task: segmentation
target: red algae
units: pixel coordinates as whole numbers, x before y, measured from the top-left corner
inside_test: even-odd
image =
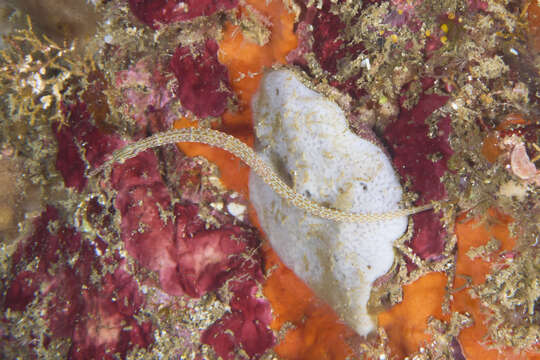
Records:
[[[255,281],[233,281],[231,284],[231,290],[233,293],[233,298],[230,304],[231,308],[231,312],[227,314],[205,331],[202,335],[201,342],[212,345],[215,350],[223,359],[230,360],[236,359],[236,351],[240,346],[250,358],[255,359],[262,355],[266,350],[274,345],[275,339],[272,330],[265,325],[270,323],[272,316],[270,304],[265,300],[257,297],[257,293],[259,288]]]
[[[313,28],[313,50],[322,68],[332,74],[336,74],[338,60],[344,56],[342,48],[343,48],[344,41],[339,38],[340,32],[345,26],[340,20],[338,16],[328,12],[330,6],[329,2],[326,2],[322,10],[317,12],[311,11],[314,13],[312,22]],[[309,9],[308,11],[307,17],[310,18]]]
[[[175,75],[178,81],[178,87],[174,90],[185,108],[190,111],[196,116],[200,118],[220,116],[225,111],[227,104],[227,100],[230,95],[230,86],[226,67],[219,63],[217,56],[218,45],[214,39],[207,39],[204,45],[194,46],[183,46],[177,48],[170,62],[170,66],[171,70]]]
[[[112,353],[125,355],[132,346],[147,347],[151,341],[151,323],[138,323],[135,316],[144,300],[133,278],[119,267],[113,273],[106,276],[97,284],[91,280],[92,273],[101,269],[101,264],[95,250],[96,245],[84,238],[72,228],[60,222],[53,234],[49,230],[53,223],[58,224],[60,219],[57,209],[50,207],[36,220],[35,233],[20,245],[13,259],[13,267],[24,267],[37,259],[38,266],[35,270],[22,272],[10,282],[5,308],[17,311],[25,311],[32,301],[40,297],[46,297],[45,310],[42,315],[50,331],[50,336],[57,339],[67,337],[72,341],[68,354],[69,358],[82,359],[93,357],[112,359]],[[74,256],[78,258],[72,265],[69,259]]]
[[[420,198],[417,204],[422,204],[437,200],[443,200],[446,196],[446,191],[441,178],[447,170],[447,162],[453,152],[449,145],[450,121],[448,117],[441,118],[437,124],[438,132],[432,137],[426,120],[433,112],[445,104],[448,100],[447,96],[431,94],[422,96],[415,107],[410,110],[402,108],[396,122],[387,126],[383,137],[389,145],[394,165],[398,173],[405,179],[410,179],[412,184],[411,190],[419,194]],[[413,214],[414,226],[414,235],[411,244],[412,249],[423,259],[436,258],[441,255],[444,248],[446,233],[437,217],[430,213]]]
[[[94,167],[101,165],[105,160],[105,156],[123,145],[123,141],[113,136],[104,133],[98,128],[90,122],[90,114],[85,103],[80,102],[68,106],[64,106],[64,113],[66,117],[66,125],[59,122],[53,124],[53,128],[58,144],[58,151],[56,161],[56,167],[61,174],[67,187],[71,187],[80,192],[84,189],[87,183],[87,178],[85,174],[86,166],[86,161]]]

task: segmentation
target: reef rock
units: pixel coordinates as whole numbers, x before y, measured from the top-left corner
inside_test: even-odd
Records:
[[[253,115],[256,134],[255,150],[295,191],[321,204],[344,211],[359,213],[381,213],[398,209],[402,191],[398,178],[385,152],[373,142],[366,139],[373,139],[373,133],[367,134],[364,140],[350,131],[344,112],[333,102],[305,86],[290,70],[277,70],[266,74],[253,101]],[[254,172],[250,176],[250,197],[260,222],[271,244],[283,262],[311,287],[319,297],[328,302],[346,323],[363,336],[375,328],[367,309],[372,283],[391,268],[394,257],[393,243],[406,231],[407,217],[401,217],[386,221],[359,223],[339,223],[312,216],[301,209],[292,207],[275,193]]]

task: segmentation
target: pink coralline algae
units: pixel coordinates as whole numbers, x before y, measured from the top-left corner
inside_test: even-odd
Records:
[[[117,106],[128,111],[127,116],[131,116],[136,121],[139,128],[144,129],[149,126],[152,131],[162,131],[171,127],[173,122],[177,116],[171,109],[170,105],[175,95],[167,88],[168,79],[163,73],[161,67],[149,64],[148,61],[141,60],[127,70],[119,71],[115,76],[116,86],[122,94],[121,103]]]
[[[174,275],[190,295],[197,297],[215,289],[227,280],[241,272],[241,275],[250,275],[251,272],[245,272],[242,267],[245,260],[242,254],[257,245],[252,232],[247,229],[232,225],[224,225],[220,228],[207,230],[202,222],[196,222],[197,206],[180,206],[178,203],[175,207],[175,213],[181,221],[177,221],[176,228],[176,250],[175,254],[178,264]]]
[[[35,222],[34,234],[21,243],[13,257],[11,266],[13,270],[29,268],[17,273],[8,285],[4,303],[4,307],[16,311],[24,311],[31,302],[38,299],[41,307],[45,309],[41,314],[46,321],[49,331],[44,332],[53,338],[71,338],[71,345],[68,356],[73,359],[83,359],[94,358],[113,359],[115,353],[125,356],[128,350],[135,346],[146,348],[151,342],[151,324],[147,322],[141,323],[135,317],[144,301],[133,278],[123,270],[121,263],[114,271],[100,278],[95,277],[107,263],[96,254],[106,250],[107,245],[97,238],[92,241],[85,239],[73,228],[63,222],[56,208],[49,206]],[[51,339],[43,339],[45,348]],[[28,266],[36,262],[36,266]],[[35,338],[37,344],[40,338]]]
[[[151,334],[152,328],[151,323],[147,322],[140,324],[134,316],[138,311],[143,302],[143,297],[138,291],[137,285],[130,275],[119,269],[112,274],[108,274],[103,278],[102,288],[98,294],[87,290],[81,291],[84,301],[84,312],[90,315],[75,326],[72,339],[75,345],[70,354],[73,359],[87,359],[89,354],[94,354],[108,358],[115,358],[107,353],[119,352],[124,353],[136,346],[146,347],[154,340]]]
[[[249,230],[233,225],[224,225],[218,229],[207,229],[204,222],[198,218],[198,207],[194,204],[172,204],[171,196],[159,173],[156,156],[148,151],[115,167],[111,179],[112,187],[117,190],[116,207],[122,216],[121,233],[128,253],[145,267],[159,273],[162,290],[172,295],[188,295],[192,297],[199,297],[221,286],[227,278],[231,277],[241,261],[241,253],[255,245],[255,237]],[[163,216],[164,211],[170,213],[170,217]]]
[[[239,0],[188,0],[184,1],[178,0],[129,0],[130,9],[139,20],[149,26],[156,29],[159,28],[159,24],[166,24],[189,20],[202,16],[208,16],[220,11],[232,9],[237,6]]]
[[[269,327],[271,319],[269,302],[256,297],[257,283],[263,280],[260,254],[256,251],[257,241],[254,231],[245,225],[232,225],[232,219],[218,227],[209,226],[198,216],[199,206],[188,201],[173,204],[172,196],[160,175],[157,165],[158,161],[154,153],[147,151],[114,167],[110,182],[117,192],[116,207],[122,216],[121,232],[128,254],[145,267],[159,273],[160,288],[170,295],[198,297],[225,285],[233,295],[230,305],[231,311],[203,333],[202,341],[213,346],[214,350],[225,359],[233,359],[237,350],[242,349],[255,359],[274,344],[274,337]]]
[[[433,112],[448,102],[448,96],[424,93],[412,110],[402,108],[396,121],[388,125],[384,133],[384,138],[390,146],[393,157],[394,166],[403,179],[411,179],[413,184],[410,190],[420,194],[418,205],[427,203],[434,200],[443,200],[446,196],[446,191],[441,178],[447,170],[447,161],[453,152],[449,144],[450,124],[450,119],[446,117],[439,118],[437,125],[438,131],[434,136],[429,136],[429,128],[425,121]],[[416,253],[424,259],[435,259],[442,253],[446,234],[439,219],[432,213],[427,212],[414,215],[414,235],[411,246]]]
[[[203,44],[196,45],[192,47],[186,46],[181,46],[177,48],[170,62],[170,68],[179,82],[176,89],[176,93],[184,108],[192,112],[198,117],[202,118],[212,116],[220,116],[225,111],[228,99],[231,95],[231,87],[229,83],[227,68],[219,62],[217,57],[218,45],[214,39],[209,39]]]

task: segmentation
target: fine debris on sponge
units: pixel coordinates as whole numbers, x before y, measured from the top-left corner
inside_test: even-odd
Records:
[[[378,146],[355,135],[349,130],[344,112],[333,102],[306,87],[290,70],[271,71],[263,78],[260,89],[253,101],[254,122],[256,134],[256,152],[296,191],[316,202],[344,211],[359,213],[382,213],[397,210],[402,196],[402,189],[389,159]],[[394,259],[393,244],[406,230],[408,218],[404,216],[385,221],[358,223],[338,223],[309,215],[303,210],[290,206],[257,176],[250,176],[250,198],[257,212],[261,225],[274,249],[284,262],[323,299],[328,302],[343,319],[362,336],[374,329],[374,324],[366,308],[373,282],[391,268]]]

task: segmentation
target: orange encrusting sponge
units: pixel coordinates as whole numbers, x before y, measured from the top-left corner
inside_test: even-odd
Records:
[[[438,319],[447,321],[449,317],[442,314],[442,304],[444,299],[447,277],[444,273],[434,272],[426,275],[412,283],[403,287],[403,301],[386,311],[379,314],[378,317],[379,326],[384,327],[389,339],[389,344],[393,354],[402,357],[412,354],[418,351],[421,346],[431,340],[430,336],[426,332],[428,325],[428,318],[432,316]]]
[[[472,259],[466,254],[469,250],[486,244],[493,238],[497,239],[501,245],[499,250],[489,255],[494,261],[502,252],[512,250],[515,245],[515,239],[510,236],[508,228],[512,221],[511,218],[494,210],[490,210],[487,217],[483,219],[476,218],[465,221],[465,217],[458,218],[455,230],[458,237],[458,254],[456,264],[456,274],[469,276],[473,285],[479,285],[484,283],[487,274],[491,272],[492,264],[484,259],[476,258]],[[463,329],[458,337],[462,346],[464,354],[467,359],[481,359],[485,360],[508,359],[533,359],[535,355],[523,353],[519,354],[512,349],[492,350],[488,349],[485,338],[487,331],[485,323],[486,319],[484,313],[487,309],[483,309],[478,299],[473,299],[467,288],[453,294],[453,299],[450,310],[462,313],[468,312],[473,317],[474,323],[471,327]],[[465,284],[465,279],[456,276],[454,288],[458,289]]]

